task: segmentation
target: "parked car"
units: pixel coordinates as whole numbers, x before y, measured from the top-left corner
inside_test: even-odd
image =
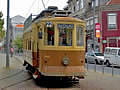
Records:
[[[105,59],[105,63],[107,66],[111,66],[109,65],[114,64],[120,66],[120,48],[114,47],[106,47],[104,53]]]
[[[87,52],[85,56],[85,62],[90,63],[102,64],[104,61],[104,54],[99,52]]]

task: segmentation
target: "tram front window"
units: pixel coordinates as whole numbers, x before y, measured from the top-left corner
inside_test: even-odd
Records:
[[[72,32],[74,28],[74,25],[72,24],[58,24],[59,36],[59,46],[72,46]]]

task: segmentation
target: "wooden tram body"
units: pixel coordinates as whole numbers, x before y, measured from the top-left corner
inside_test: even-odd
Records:
[[[32,72],[34,78],[40,78],[41,75],[44,76],[66,77],[71,77],[76,76],[74,77],[84,78],[85,74],[85,31],[85,22],[81,20],[75,18],[69,17],[41,17],[43,18],[38,18],[31,23],[27,28],[25,28],[23,37],[24,45],[24,65],[27,67],[25,68],[31,72]]]

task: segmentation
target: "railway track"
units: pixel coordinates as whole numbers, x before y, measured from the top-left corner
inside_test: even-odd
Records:
[[[25,82],[32,79],[32,76],[28,76],[28,73],[24,73],[26,72],[23,70],[21,70],[11,75],[1,78],[0,79],[0,85],[1,83],[0,87],[2,87],[0,89],[3,90],[8,88],[14,86],[23,82]]]
[[[59,90],[61,88],[67,88],[65,89],[70,88],[80,88],[80,83],[78,82],[70,82],[69,84],[63,83],[56,83],[55,81],[55,84],[51,84],[49,81],[48,83],[44,83],[44,85],[39,85],[39,89],[40,88],[42,87],[43,89],[43,87],[47,89],[45,90],[51,90],[53,88],[57,88]],[[0,89],[3,90],[7,89],[11,87],[12,87],[16,86],[15,87],[21,83],[26,82],[33,79],[34,78],[31,77],[27,78],[23,80],[10,84]],[[34,81],[33,83],[35,83]],[[49,85],[49,86],[48,87],[48,85]],[[37,87],[38,87],[38,86],[37,85]],[[28,86],[28,88],[29,88],[29,87]]]
[[[47,83],[43,83],[42,85],[39,85],[39,88],[44,87],[47,89],[45,90],[50,90],[52,88],[80,88],[80,85],[78,81],[75,81],[69,82],[70,84],[63,83],[59,83],[59,81],[53,83],[52,81],[53,84],[52,85],[50,81],[47,81]],[[24,82],[28,83],[30,79],[31,81],[33,79],[32,76],[27,76],[27,77],[21,80],[18,79],[16,82],[12,82],[12,81],[4,86],[2,86],[1,90],[3,90],[7,89],[11,87],[14,87],[19,86],[20,83],[24,83]],[[15,78],[19,78],[20,76],[24,75],[25,71],[24,73],[24,70],[20,70],[20,71],[11,75],[1,78],[0,79],[0,83],[2,80],[3,82],[8,80],[6,79],[10,79],[11,80]],[[31,82],[34,83],[36,82]],[[37,84],[36,86],[38,87]]]
[[[24,70],[20,70],[20,71],[14,74],[1,78],[0,77],[0,81],[4,79],[7,79],[15,76],[23,72],[24,72]]]
[[[0,89],[3,90],[4,90],[8,88],[16,85],[27,81],[32,79],[32,77],[28,78],[24,80],[14,83],[11,84]]]

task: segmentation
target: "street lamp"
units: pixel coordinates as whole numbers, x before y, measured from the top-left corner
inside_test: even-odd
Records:
[[[7,0],[7,25],[6,38],[6,68],[10,67],[9,66],[9,29],[8,31],[9,27],[9,0]]]
[[[93,4],[93,48],[95,51],[95,39],[96,41],[95,36],[95,0],[92,0]]]

